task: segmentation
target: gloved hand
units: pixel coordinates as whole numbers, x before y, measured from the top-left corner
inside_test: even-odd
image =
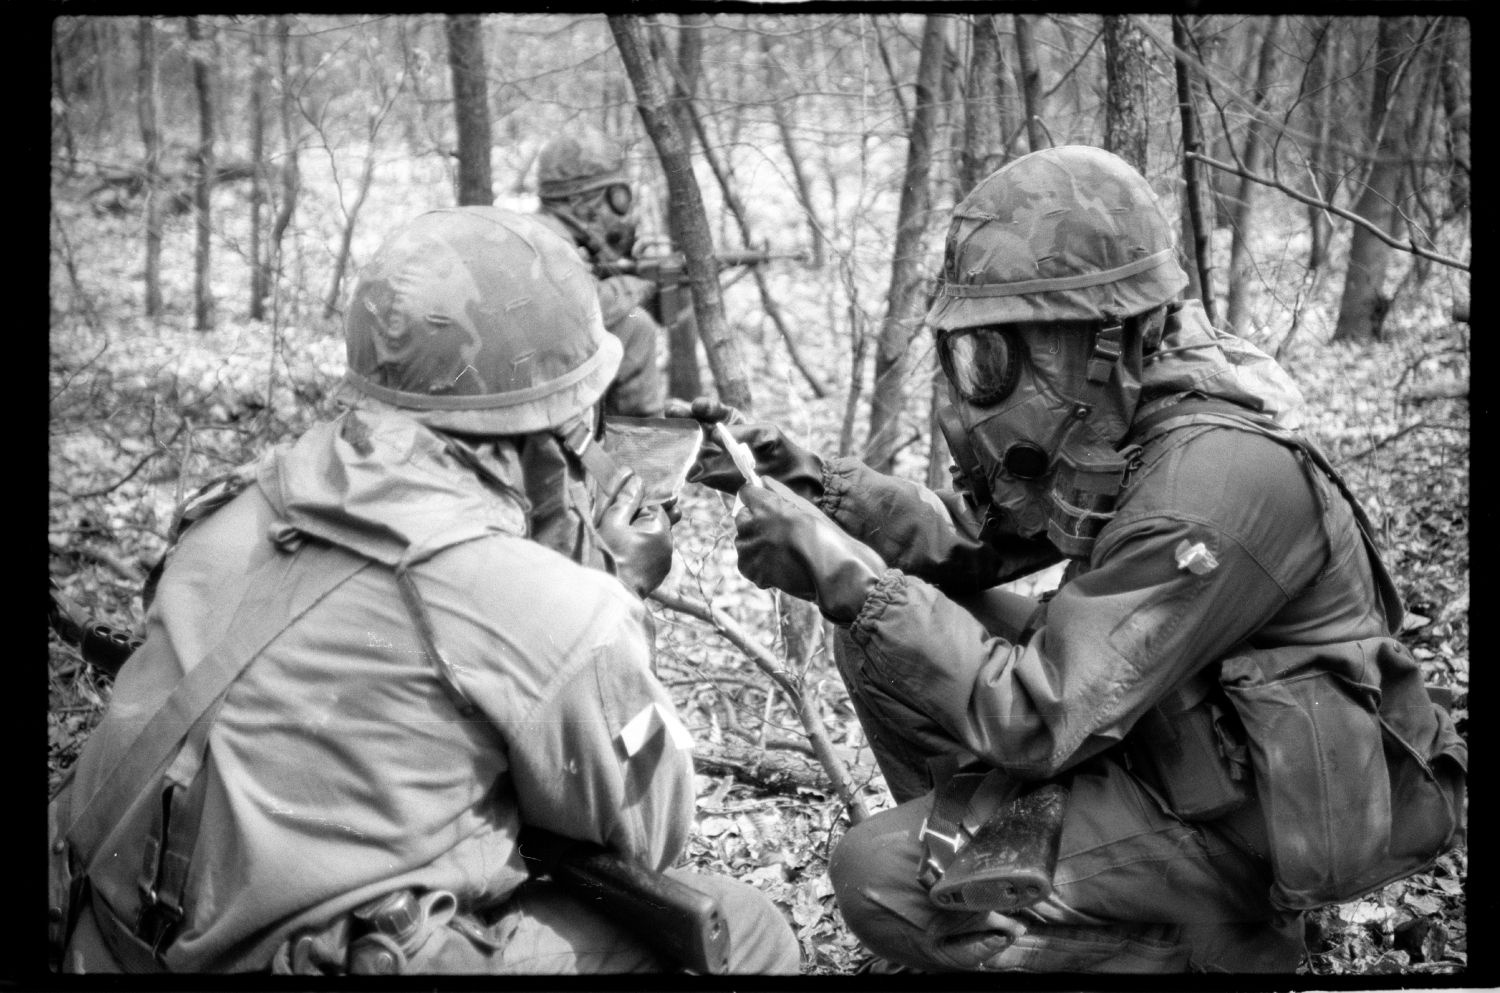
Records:
[[[820,458],[789,441],[778,427],[764,422],[748,423],[740,410],[716,400],[700,397],[687,404],[675,399],[669,403],[668,416],[691,416],[706,424],[725,423],[730,433],[737,441],[748,445],[756,461],[756,472],[762,476],[779,480],[798,495],[809,501],[815,500],[823,494],[823,468]],[[736,493],[745,481],[728,454],[711,435],[705,442],[687,479],[727,493]]]
[[[641,508],[644,485],[640,477],[631,474],[601,514],[597,530],[613,560],[616,577],[642,599],[659,586],[670,571],[673,548],[670,520],[667,511],[660,505]]]
[[[795,597],[814,602],[828,619],[845,624],[852,622],[887,566],[875,551],[842,531],[832,520],[775,478],[766,478],[762,487],[745,486],[737,492],[745,508],[736,518],[739,571],[761,588],[777,588]]]

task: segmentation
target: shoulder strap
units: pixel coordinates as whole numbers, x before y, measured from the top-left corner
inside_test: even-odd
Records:
[[[343,549],[305,540],[294,553],[277,552],[256,571],[223,636],[213,650],[181,680],[166,701],[122,751],[91,797],[74,797],[75,814],[66,835],[77,850],[91,853],[94,863],[107,856],[103,843],[125,806],[141,793],[198,723],[209,721],[211,708],[245,667],[267,644],[336,588],[368,565],[370,561]],[[294,583],[291,576],[292,566],[310,555],[327,560],[324,570],[300,570]]]
[[[1200,425],[1213,425],[1257,433],[1301,453],[1335,486],[1351,509],[1365,546],[1390,630],[1394,633],[1399,631],[1404,615],[1404,608],[1393,582],[1383,563],[1374,535],[1374,528],[1362,506],[1343,478],[1315,443],[1274,423],[1271,419],[1227,401],[1208,399],[1188,399],[1149,414],[1131,426],[1130,440],[1141,445],[1174,429]]]

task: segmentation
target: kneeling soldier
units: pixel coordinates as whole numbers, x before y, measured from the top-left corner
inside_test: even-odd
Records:
[[[352,410],[265,455],[249,474],[189,507],[148,611],[146,640],[118,676],[109,708],[52,808],[55,883],[65,971],[527,973],[660,971],[674,969],[626,926],[531,872],[518,842],[524,826],[596,844],[714,897],[732,934],[728,971],[796,973],[799,948],[782,915],[756,890],[723,878],[672,870],[692,825],[694,794],[689,740],[652,668],[644,596],[666,577],[673,551],[669,518],[661,506],[642,507],[640,480],[599,461],[599,404],[622,352],[603,326],[593,278],[572,247],[535,220],[487,206],[431,211],[395,232],[359,278],[345,323]]]

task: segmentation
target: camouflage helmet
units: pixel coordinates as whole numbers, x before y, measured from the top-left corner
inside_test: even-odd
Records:
[[[573,245],[534,219],[491,206],[467,206],[426,212],[393,233],[359,275],[346,316],[347,387],[364,399],[404,409],[430,427],[470,434],[513,435],[556,429],[598,401],[613,378],[621,358],[621,344],[603,327],[595,282]]]
[[[616,144],[595,130],[580,127],[575,133],[563,135],[549,141],[539,153],[537,171],[539,196],[545,199],[558,199],[617,184],[629,184],[622,151]]]
[[[1175,259],[1171,229],[1147,181],[1124,160],[1102,149],[1088,146],[1064,146],[1035,151],[1010,162],[979,183],[954,210],[946,242],[942,276],[925,322],[939,330],[1028,321],[1098,320],[1107,313],[1117,318],[1139,314],[1172,300],[1187,284],[1187,277]]]

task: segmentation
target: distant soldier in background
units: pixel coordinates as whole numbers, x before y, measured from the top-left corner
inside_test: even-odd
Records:
[[[597,132],[586,129],[553,139],[539,152],[538,183],[541,204],[537,217],[574,243],[591,265],[631,258],[637,234],[633,191],[620,147]],[[623,345],[624,354],[618,374],[603,400],[605,413],[641,417],[661,415],[665,397],[658,357],[664,329],[645,309],[656,290],[651,280],[623,273],[599,279],[599,297],[605,326]]]

